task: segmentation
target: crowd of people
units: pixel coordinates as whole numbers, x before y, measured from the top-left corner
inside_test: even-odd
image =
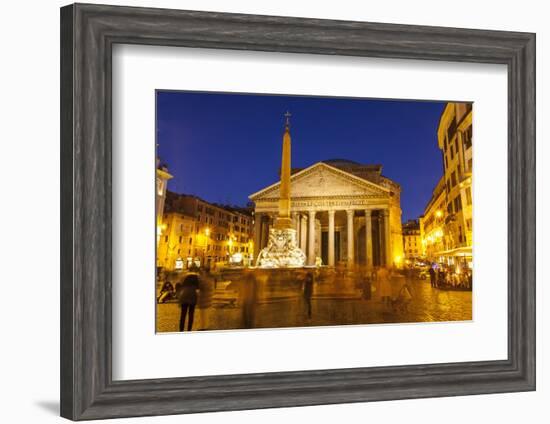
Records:
[[[370,269],[340,270],[327,271],[311,270],[296,274],[292,290],[300,290],[305,318],[310,321],[313,315],[312,300],[320,285],[324,288],[340,284],[347,279],[352,282],[355,290],[359,290],[361,298],[365,301],[378,301],[387,312],[407,312],[414,297],[415,289],[414,281],[419,281],[417,269],[410,267],[399,269],[392,267],[375,267]],[[207,271],[196,267],[183,274],[179,273],[165,276],[157,298],[157,303],[175,302],[180,306],[179,331],[189,331],[193,329],[196,308],[203,311],[211,305],[213,293],[216,287],[216,279]],[[252,270],[245,269],[240,276],[226,287],[233,292],[242,311],[242,328],[254,328],[256,310],[261,291],[265,289]],[[433,263],[428,268],[429,279],[432,287],[442,289],[472,290],[472,272],[467,268],[461,268],[457,271],[439,264]]]
[[[435,263],[430,265],[428,272],[430,277],[430,283],[432,287],[442,289],[472,290],[472,270],[466,267],[458,267],[454,269],[450,267]]]

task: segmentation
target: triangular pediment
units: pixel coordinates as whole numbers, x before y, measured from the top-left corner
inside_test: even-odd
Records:
[[[389,193],[388,189],[322,162],[319,162],[291,176],[291,198],[294,199],[315,197],[368,196],[386,197]],[[250,199],[254,201],[279,198],[280,181],[276,183],[249,196]]]

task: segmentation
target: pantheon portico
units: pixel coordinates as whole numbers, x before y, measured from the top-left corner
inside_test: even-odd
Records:
[[[395,264],[400,262],[403,256],[401,224],[400,185],[381,175],[382,165],[363,165],[352,161],[336,159],[316,163],[306,168],[292,170],[290,191],[292,224],[296,230],[299,247],[307,254],[307,265],[314,265],[317,258],[321,258],[324,265],[333,266],[340,263],[374,266]],[[278,211],[278,204],[280,196],[280,181],[249,196],[255,205],[254,251],[258,252],[267,245],[269,230],[274,224]]]

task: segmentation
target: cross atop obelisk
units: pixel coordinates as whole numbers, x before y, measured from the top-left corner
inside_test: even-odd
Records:
[[[288,111],[284,114],[285,118],[285,128],[283,137],[282,154],[281,170],[280,174],[281,178],[280,188],[279,211],[275,226],[277,229],[288,229],[292,228],[292,223],[290,210],[291,206],[290,195],[290,184],[291,162],[291,148],[290,125],[290,118],[291,114]]]
[[[290,112],[288,110],[284,115],[286,119],[285,120],[285,127],[290,127],[290,117],[292,116]]]

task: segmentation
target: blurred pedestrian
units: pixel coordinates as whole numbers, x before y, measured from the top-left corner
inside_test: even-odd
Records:
[[[365,300],[371,300],[372,296],[372,283],[374,278],[373,277],[373,272],[369,270],[367,270],[365,274],[362,278],[362,298]]]
[[[408,312],[410,303],[412,299],[411,287],[406,279],[403,285],[402,283],[401,286],[394,302],[393,305],[395,311],[404,312]]]
[[[199,278],[197,274],[188,274],[184,279],[184,280],[176,284],[176,297],[180,305],[181,311],[179,326],[179,332],[184,331],[186,318],[187,320],[187,331],[191,331],[192,329],[194,317],[194,313],[197,302],[197,293],[199,289]]]
[[[390,273],[388,269],[384,267],[379,267],[377,273],[377,277],[379,284],[379,291],[382,303],[388,306],[391,304],[391,294],[392,296],[391,288]]]
[[[255,312],[257,300],[257,282],[252,272],[246,270],[243,276],[243,280],[241,286],[241,293],[243,308],[243,324],[244,328],[253,328],[254,324],[255,316]]]
[[[433,264],[431,267],[430,265],[429,271],[430,281],[431,287],[436,287],[436,272],[434,269]]]
[[[439,267],[437,274],[437,287],[446,287],[446,273],[443,267]]]
[[[212,307],[214,291],[214,277],[205,273],[199,272],[199,284],[198,297],[196,307],[198,310],[200,326],[200,330],[206,330],[209,326],[209,320],[212,314],[211,306]]]
[[[307,274],[304,281],[303,292],[303,294],[305,303],[307,311],[308,318],[311,319],[312,315],[312,310],[311,301],[313,292],[313,288],[314,278],[312,273],[311,272]]]

